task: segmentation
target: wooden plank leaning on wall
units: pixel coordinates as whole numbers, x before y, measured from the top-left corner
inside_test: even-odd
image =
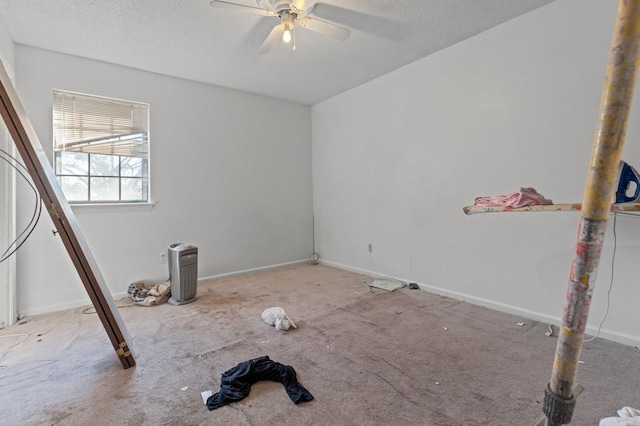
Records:
[[[130,345],[131,338],[85,239],[82,234],[74,215],[60,187],[53,171],[3,64],[0,63],[0,112],[45,206],[91,300],[124,369],[134,366],[135,362]]]

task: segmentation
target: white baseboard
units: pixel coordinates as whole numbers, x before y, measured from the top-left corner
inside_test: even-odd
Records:
[[[262,267],[254,268],[243,270],[220,274],[211,276],[198,278],[198,283],[202,283],[246,275],[253,273],[271,270],[285,267],[294,266],[305,264],[310,261],[307,259],[295,261],[272,265]]]
[[[271,270],[291,266],[295,266],[308,263],[309,259],[301,260],[272,265],[232,272],[211,276],[198,278],[198,284],[218,280],[245,275],[252,273]],[[20,311],[20,315],[25,317],[44,314],[91,305],[91,299],[87,295],[85,298],[54,305],[49,305],[44,307]],[[128,293],[126,292],[112,293],[113,300],[117,300],[128,297]]]
[[[426,284],[417,282],[420,289],[432,293],[502,312],[541,322],[552,325],[558,326],[562,323],[560,315],[557,317],[520,307],[493,301],[464,293],[457,292]],[[321,259],[319,263],[329,266],[377,278],[388,278],[397,280],[406,283],[415,281],[376,272]],[[602,328],[599,333],[599,337],[629,346],[640,347],[640,336],[635,336]],[[587,326],[585,337],[586,340],[597,333],[597,327],[591,326]]]
[[[475,296],[417,282],[421,290],[495,310],[556,326],[561,325],[561,318],[516,306],[493,301]],[[198,278],[198,284],[208,282],[291,266],[295,266],[309,263],[308,259],[295,261],[255,268]],[[60,304],[52,305],[41,308],[32,309],[20,312],[24,316],[38,315],[91,305],[91,301],[88,297]],[[406,283],[415,281],[350,266],[331,261],[320,259],[318,263],[360,274],[378,278],[388,278],[398,280]],[[640,347],[640,337],[614,331],[604,328],[600,330],[599,337],[634,347]],[[126,291],[112,294],[113,299],[117,300],[128,297]],[[587,334],[591,336],[597,334],[597,327],[587,326]]]
[[[51,305],[44,306],[44,307],[25,310],[20,310],[19,313],[20,318],[27,317],[61,311],[70,309],[74,309],[83,306],[89,305],[92,303],[87,295],[86,299],[80,299],[59,304]]]
[[[20,313],[22,317],[27,317],[61,311],[71,309],[75,309],[81,307],[86,307],[92,305],[91,299],[87,296],[86,298],[79,299],[72,301],[54,305],[49,305],[45,307],[33,309],[22,311]],[[112,294],[114,301],[129,297],[128,292],[121,292]]]

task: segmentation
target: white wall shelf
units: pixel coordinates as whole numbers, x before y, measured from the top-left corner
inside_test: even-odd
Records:
[[[469,206],[463,207],[463,210],[466,215],[485,213],[512,212],[547,212],[570,211],[581,211],[582,203],[573,203],[571,204],[561,204],[539,205],[527,206],[519,208],[496,206]],[[634,212],[640,215],[640,203],[624,203],[622,204],[612,204],[610,211],[613,212]]]

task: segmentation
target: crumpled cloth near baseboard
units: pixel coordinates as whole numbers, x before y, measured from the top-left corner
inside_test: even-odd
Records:
[[[149,283],[142,281],[131,283],[128,289],[128,293],[135,304],[146,306],[150,306],[165,303],[171,295],[170,282],[169,280],[164,283]]]

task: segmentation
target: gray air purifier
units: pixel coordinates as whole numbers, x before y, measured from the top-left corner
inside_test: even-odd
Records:
[[[180,305],[190,303],[196,300],[197,288],[197,263],[198,249],[196,246],[186,243],[176,243],[170,245],[168,249],[168,261],[170,277],[171,296],[167,303],[174,305]]]

